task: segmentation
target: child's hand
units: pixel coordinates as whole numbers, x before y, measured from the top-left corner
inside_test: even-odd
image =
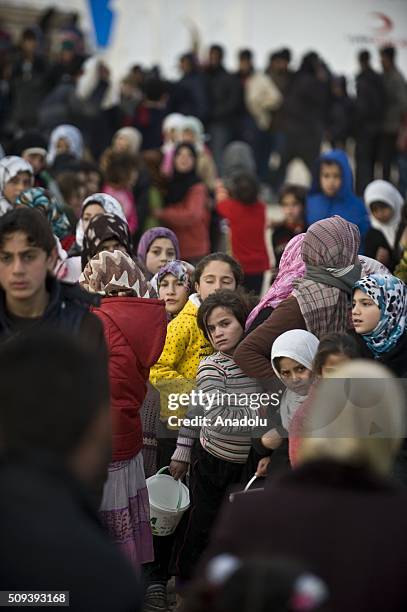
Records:
[[[189,465],[188,463],[173,460],[170,462],[169,471],[171,475],[172,475],[175,480],[178,480],[183,478],[187,472]]]
[[[258,464],[256,472],[256,476],[259,477],[266,477],[267,473],[267,469],[271,461],[271,457],[269,456],[261,459]]]
[[[264,447],[271,450],[275,450],[277,448],[281,445],[282,439],[280,435],[278,433],[276,429],[271,429],[266,433],[262,436],[261,441]]]

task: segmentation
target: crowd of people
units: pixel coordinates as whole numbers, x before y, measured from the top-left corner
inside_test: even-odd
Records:
[[[294,72],[289,49],[275,50],[265,71],[255,71],[253,51],[242,49],[236,74],[224,69],[224,48],[213,44],[206,64],[192,51],[180,57],[181,79],[168,83],[157,70],[134,66],[116,90],[108,67],[95,56],[87,56],[84,39],[74,19],[58,33],[58,55],[53,58],[49,44],[49,21],[45,19],[23,32],[18,46],[2,31],[0,109],[0,369],[1,590],[69,591],[72,610],[166,612],[170,590],[177,592],[178,610],[227,612],[300,611],[401,611],[406,609],[407,466],[406,397],[401,381],[407,373],[407,259],[406,150],[407,84],[397,67],[394,47],[380,49],[383,73],[372,70],[368,51],[360,51],[355,98],[347,95],[345,78],[334,75],[317,53],[308,53]],[[173,534],[153,536],[147,480],[163,469],[189,487],[190,505]],[[303,161],[313,176],[310,188],[286,182],[287,166],[295,158]],[[278,197],[280,221],[269,222],[267,193]],[[242,492],[254,474],[257,478],[253,491]],[[354,159],[349,154],[351,140],[355,143]],[[320,153],[323,140],[332,148]]]

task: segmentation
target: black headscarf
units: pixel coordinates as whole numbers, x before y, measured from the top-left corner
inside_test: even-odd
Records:
[[[196,169],[197,153],[195,147],[189,143],[181,143],[175,148],[174,155],[174,171],[172,177],[168,182],[167,191],[165,199],[165,203],[168,205],[182,201],[191,187],[195,184],[201,182],[200,178],[196,175]],[[181,148],[187,148],[193,155],[195,162],[193,169],[189,172],[178,172],[175,168],[175,159]]]
[[[83,242],[83,248],[81,256],[82,270],[84,269],[89,260],[96,255],[99,250],[100,245],[105,241],[111,239],[115,239],[123,245],[130,256],[133,256],[131,238],[129,228],[126,222],[116,215],[110,213],[98,215],[91,220],[85,232]]]

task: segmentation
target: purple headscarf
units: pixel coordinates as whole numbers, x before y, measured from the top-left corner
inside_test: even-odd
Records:
[[[176,259],[179,259],[180,255],[179,244],[178,240],[174,232],[168,228],[162,227],[155,227],[144,232],[140,239],[137,250],[137,256],[141,262],[145,264],[147,253],[153,241],[159,238],[166,238],[170,240],[173,244],[176,252]]]

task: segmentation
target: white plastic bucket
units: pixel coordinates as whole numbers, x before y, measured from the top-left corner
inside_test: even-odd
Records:
[[[190,503],[189,490],[180,480],[176,480],[170,475],[161,473],[169,468],[167,466],[160,469],[157,473],[146,480],[149,497],[150,509],[150,522],[153,535],[160,536],[166,536],[172,534],[175,530],[183,515],[189,507]]]

